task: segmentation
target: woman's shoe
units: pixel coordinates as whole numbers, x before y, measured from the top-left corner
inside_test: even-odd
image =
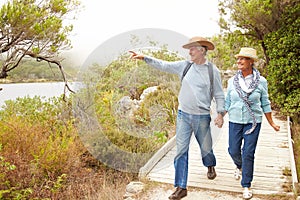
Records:
[[[244,187],[243,192],[243,199],[248,200],[252,198],[253,194],[251,189],[247,187]]]
[[[237,168],[236,168],[234,172],[234,178],[237,180],[239,180],[242,174],[242,170]]]

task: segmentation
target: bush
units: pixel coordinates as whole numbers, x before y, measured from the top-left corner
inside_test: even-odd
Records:
[[[54,98],[48,101],[43,101],[38,97],[30,98],[20,98],[15,101],[7,101],[4,109],[0,111],[0,134],[2,149],[2,154],[9,166],[15,166],[15,170],[10,170],[0,171],[1,182],[6,184],[0,184],[0,191],[5,191],[4,198],[29,198],[31,195],[36,196],[38,192],[51,196],[51,193],[54,193],[62,187],[62,182],[66,179],[67,175],[79,160],[79,156],[82,152],[77,137],[77,132],[73,125],[74,120],[70,116],[67,104],[58,103],[58,99]]]
[[[87,110],[95,112],[97,123],[89,124],[91,120],[83,121],[84,130],[80,135],[90,152],[97,158],[106,164],[118,170],[129,170],[136,173],[166,141],[173,131],[175,124],[175,117],[177,110],[177,93],[179,84],[179,80],[177,76],[162,72],[149,66],[142,61],[138,61],[128,60],[128,55],[122,55],[112,62],[106,67],[100,70],[93,66],[88,70],[92,70],[90,74],[85,75],[88,87],[86,91],[78,95],[81,102],[85,102],[80,107],[86,108],[83,112],[90,116],[94,115]],[[131,117],[121,115],[116,111],[119,100],[128,95],[137,102],[143,90],[152,86],[158,86],[158,90],[150,94],[144,99],[139,108],[135,111]],[[147,51],[146,54],[162,58],[166,60],[176,60],[180,59],[173,54],[168,53],[166,49],[153,52]],[[95,83],[90,83],[90,77],[95,77],[95,71],[102,74],[98,78]],[[93,108],[87,106],[91,104]],[[92,78],[93,82],[96,79]]]
[[[270,59],[270,62],[268,68],[268,74],[267,78],[269,83],[269,91],[270,97],[273,103],[280,109],[283,114],[291,116],[296,123],[300,123],[299,112],[300,114],[300,75],[299,70],[300,62],[299,58],[300,54],[300,37],[299,33],[300,27],[300,19],[297,14],[300,12],[300,5],[298,3],[293,7],[289,7],[286,11],[285,18],[281,20],[282,26],[278,31],[270,33],[265,39],[265,43],[267,47],[267,53]]]

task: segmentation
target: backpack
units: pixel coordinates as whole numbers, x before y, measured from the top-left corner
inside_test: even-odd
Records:
[[[214,77],[213,72],[213,67],[211,62],[208,62],[208,68],[210,83],[210,90],[211,98],[212,100],[213,94],[212,94],[213,92],[213,81]],[[182,75],[181,80],[182,81],[184,77],[187,73],[191,66],[192,66],[193,62],[189,62],[191,63],[188,63],[184,70]]]

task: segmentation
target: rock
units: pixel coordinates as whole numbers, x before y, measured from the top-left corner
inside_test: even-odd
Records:
[[[141,95],[140,98],[141,101],[144,100],[145,97],[149,94],[156,91],[157,90],[157,86],[153,86],[153,87],[146,88]]]
[[[134,200],[134,196],[135,196],[139,193],[144,189],[144,184],[141,182],[130,182],[126,187],[126,191],[124,196],[123,197],[124,199],[129,200]]]
[[[132,111],[135,107],[134,103],[133,102],[129,96],[125,96],[123,97],[118,101],[117,106],[117,112],[118,114],[126,116],[131,115]]]
[[[144,184],[141,182],[133,182],[129,183],[126,187],[126,192],[132,193],[134,194],[138,193],[142,191],[144,187]]]
[[[154,87],[150,87],[144,90],[140,97],[136,99],[131,99],[133,98],[129,96],[125,96],[120,99],[117,104],[116,109],[117,114],[118,114],[124,117],[132,117],[134,112],[138,109],[140,105],[147,95],[157,90],[157,86],[152,86]],[[138,100],[139,99],[141,100]]]

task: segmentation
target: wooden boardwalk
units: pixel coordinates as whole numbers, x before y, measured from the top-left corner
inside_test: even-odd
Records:
[[[284,171],[288,171],[292,169],[294,160],[289,147],[289,128],[287,120],[280,120],[274,117],[274,122],[281,126],[279,133],[274,131],[265,118],[263,120],[262,126],[255,156],[255,161],[254,178],[252,184],[252,188],[255,194],[282,194],[286,193],[285,186],[291,186],[292,182],[292,177],[289,175],[285,175]],[[227,151],[228,145],[228,114],[224,118],[225,120],[223,128],[219,130],[219,135],[214,146],[214,152],[217,160],[217,164],[216,168],[217,176],[214,180],[208,180],[206,176],[207,168],[203,166],[198,145],[194,136],[191,141],[189,153],[189,167],[188,186],[231,192],[241,192],[241,187],[240,182],[234,179],[233,174],[235,167]],[[148,178],[151,181],[173,184],[174,180],[174,170],[173,161],[176,149],[175,138],[172,138],[164,147],[157,152],[140,171],[140,176]]]

